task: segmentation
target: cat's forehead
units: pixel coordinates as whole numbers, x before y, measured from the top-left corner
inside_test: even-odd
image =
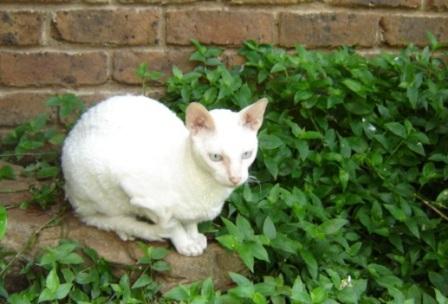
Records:
[[[212,149],[224,151],[225,150],[237,152],[242,149],[249,149],[256,145],[256,133],[242,125],[241,117],[239,113],[228,110],[220,109],[210,111],[210,113],[213,118],[215,127],[214,132],[207,136],[207,146]]]
[[[213,118],[215,126],[217,129],[221,130],[225,129],[238,127],[239,129],[241,126],[241,118],[238,112],[234,112],[230,110],[224,109],[216,109],[209,112]]]

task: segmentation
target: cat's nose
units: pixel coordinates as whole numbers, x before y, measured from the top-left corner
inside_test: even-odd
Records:
[[[232,184],[237,185],[240,183],[241,179],[241,177],[239,176],[230,176],[229,179]]]

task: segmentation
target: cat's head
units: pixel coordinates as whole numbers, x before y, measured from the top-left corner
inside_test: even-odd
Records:
[[[255,159],[258,147],[257,133],[262,124],[264,114],[267,104],[267,99],[263,98],[238,112],[233,112],[229,110],[220,109],[208,111],[205,107],[198,103],[192,103],[187,107],[186,114],[186,126],[190,133],[190,137],[195,158],[202,168],[211,174],[216,181],[224,186],[233,188],[239,186],[247,180],[249,175],[248,171],[249,167]]]

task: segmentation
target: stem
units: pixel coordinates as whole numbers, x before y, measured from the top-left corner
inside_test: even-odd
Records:
[[[8,194],[11,193],[15,193],[26,192],[30,190],[28,189],[16,190],[8,189],[0,189],[0,193],[4,193]]]
[[[415,193],[415,196],[423,202],[424,204],[435,212],[442,218],[447,221],[448,221],[448,216],[445,214],[440,210],[433,205],[432,205],[430,201],[427,200],[423,197],[417,193]]]
[[[18,153],[12,153],[0,154],[0,157],[4,157],[19,156],[38,156],[51,155],[58,154],[58,152],[54,151],[50,152],[40,152]]]
[[[1,271],[0,274],[0,278],[3,278],[9,268],[27,251],[38,235],[41,231],[48,227],[61,217],[65,211],[64,207],[60,212],[45,223],[36,229],[30,236],[20,251],[16,253],[16,254]]]
[[[402,139],[399,143],[389,155],[386,160],[386,162],[389,161],[392,156],[397,152],[404,142],[404,139]]]

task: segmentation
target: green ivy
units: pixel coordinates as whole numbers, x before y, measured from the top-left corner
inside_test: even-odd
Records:
[[[251,272],[250,277],[230,273],[235,286],[226,292],[216,291],[210,279],[185,286],[178,286],[159,299],[151,272],[168,270],[168,265],[159,258],[167,253],[147,249],[145,258],[138,263],[146,269],[135,277],[127,275],[115,279],[104,261],[68,242],[49,250],[40,261],[41,272],[30,271],[34,264],[24,270],[31,284],[29,288],[8,298],[9,303],[23,303],[43,301],[84,303],[140,303],[157,299],[161,303],[401,303],[448,303],[448,107],[448,67],[440,57],[432,54],[442,46],[431,36],[431,46],[421,49],[411,46],[396,54],[383,54],[368,58],[359,55],[349,47],[330,52],[308,51],[299,46],[291,51],[249,41],[238,51],[245,61],[242,65],[227,67],[222,61],[222,50],[193,42],[196,48],[190,59],[198,65],[192,71],[184,72],[174,66],[166,84],[165,102],[181,115],[190,101],[198,101],[210,108],[239,109],[262,97],[267,97],[270,101],[263,126],[259,134],[260,147],[250,182],[234,192],[220,219],[212,223],[203,223],[201,228],[214,236],[225,247],[236,252]],[[50,100],[50,105],[57,107],[58,122],[42,116],[15,129],[3,143],[3,156],[26,164],[26,172],[47,181],[45,189],[36,189],[35,199],[42,207],[51,204],[56,189],[60,189],[60,172],[57,160],[64,135],[83,108],[73,95],[63,95]],[[148,82],[158,80],[162,75],[151,71],[143,63],[135,73],[144,80],[144,90]],[[14,178],[8,168],[0,168],[2,178]]]
[[[198,101],[212,108],[224,107],[238,109],[265,95],[270,100],[264,124],[259,135],[260,150],[252,172],[259,182],[243,186],[230,197],[230,205],[224,213],[223,226],[217,233],[217,240],[225,247],[237,252],[255,277],[236,281],[242,291],[231,290],[227,295],[248,303],[285,303],[286,299],[296,303],[442,303],[448,294],[448,229],[447,223],[448,127],[448,70],[446,64],[427,47],[421,50],[411,46],[397,54],[384,54],[370,58],[362,57],[347,47],[331,52],[308,51],[301,47],[290,52],[267,45],[261,45],[248,41],[238,52],[245,60],[245,64],[228,68],[221,62],[222,49],[204,47],[195,42],[197,50],[190,58],[199,64],[193,71],[185,73],[173,67],[173,76],[168,80],[166,101],[174,108],[183,111],[189,101]],[[256,284],[262,284],[264,275],[281,281],[289,292],[276,294],[275,301],[271,294],[257,291]],[[196,303],[190,295],[181,299],[188,303]],[[190,288],[200,294],[199,284]]]
[[[169,270],[168,264],[163,260],[169,251],[163,248],[155,248],[141,245],[144,254],[134,267],[120,276],[116,275],[112,266],[98,255],[94,250],[84,247],[80,247],[76,242],[63,240],[55,248],[47,248],[37,262],[31,261],[22,269],[21,273],[26,276],[30,286],[24,290],[13,294],[1,294],[7,299],[8,303],[15,304],[38,303],[77,303],[81,304],[94,303],[152,303],[159,291],[159,284],[154,280],[152,272],[161,272]]]
[[[31,194],[32,198],[21,203],[21,207],[27,207],[33,203],[45,209],[54,204],[58,197],[62,197],[62,174],[60,168],[60,153],[63,141],[67,133],[78,118],[85,109],[84,101],[72,94],[65,94],[52,97],[46,102],[52,114],[41,114],[32,120],[17,127],[10,132],[6,136],[2,141],[0,147],[0,159],[4,159],[10,161],[18,163],[25,166],[24,174],[34,177],[41,182],[39,185],[32,185],[29,190]],[[15,178],[14,172],[10,166],[3,166],[0,170],[0,179],[5,178],[11,179]]]

